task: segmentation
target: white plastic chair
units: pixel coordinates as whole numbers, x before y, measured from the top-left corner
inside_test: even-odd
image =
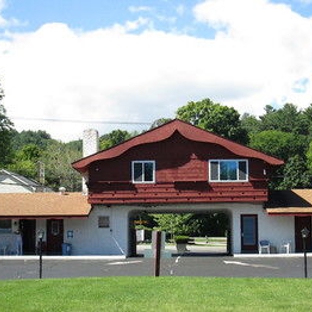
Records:
[[[265,252],[266,250],[266,253],[270,254],[270,242],[267,240],[261,240],[259,243],[259,254],[262,254],[264,250]]]
[[[282,243],[280,250],[281,253],[290,253],[291,251],[291,243],[289,242],[286,242]]]
[[[6,255],[8,246],[6,245],[4,245],[0,247],[0,251],[2,255]]]

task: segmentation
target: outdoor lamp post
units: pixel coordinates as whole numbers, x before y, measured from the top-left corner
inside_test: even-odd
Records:
[[[306,240],[310,232],[306,227],[301,230],[301,232],[303,241],[303,245],[304,261],[304,277],[307,278],[307,257],[306,244]]]
[[[38,232],[39,244],[39,277],[41,280],[42,276],[42,242],[44,234],[44,232],[41,228]]]

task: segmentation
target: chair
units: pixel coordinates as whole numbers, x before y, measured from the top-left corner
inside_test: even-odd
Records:
[[[283,253],[290,253],[291,251],[291,243],[289,242],[286,242],[282,243],[282,244],[280,248],[280,252]]]
[[[266,253],[270,254],[270,248],[271,246],[269,241],[267,240],[261,240],[259,243],[259,254],[262,254],[264,250],[265,252],[266,250]]]
[[[6,255],[7,253],[8,246],[6,245],[4,245],[0,247],[0,251],[2,255]]]

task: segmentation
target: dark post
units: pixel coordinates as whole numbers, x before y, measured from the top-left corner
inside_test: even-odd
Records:
[[[154,255],[155,253],[154,275],[156,277],[158,277],[160,274],[160,266],[161,248],[161,231],[157,231],[156,233],[155,246]]]
[[[42,276],[42,236],[40,239],[40,251],[39,251],[40,253],[39,256],[40,254],[39,259],[39,277],[41,280]]]
[[[306,278],[308,277],[307,270],[307,256],[306,243],[306,239],[308,236],[310,232],[306,227],[305,228],[301,230],[301,232],[303,240],[303,245],[304,261],[304,277]]]
[[[39,278],[42,279],[42,245],[43,237],[44,233],[43,230],[39,230],[38,232],[39,242]]]

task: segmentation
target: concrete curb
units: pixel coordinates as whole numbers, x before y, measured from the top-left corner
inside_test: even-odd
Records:
[[[77,256],[51,256],[43,255],[42,258],[43,261],[50,260],[122,260],[126,259],[126,256],[120,256],[116,255],[108,256],[95,255]],[[0,256],[0,261],[3,260],[17,260],[21,261],[21,260],[25,261],[30,260],[39,260],[39,255],[23,256],[15,256],[17,255],[12,256],[8,256],[4,255],[5,256]]]
[[[292,253],[286,254],[288,253],[284,253],[282,254],[234,254],[233,257],[238,258],[300,258],[304,257],[304,254],[302,253]],[[307,257],[312,257],[312,253],[307,253]]]

